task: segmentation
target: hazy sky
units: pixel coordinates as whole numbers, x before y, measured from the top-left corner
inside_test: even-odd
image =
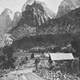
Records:
[[[6,8],[8,8],[12,10],[13,12],[20,11],[21,11],[21,9],[23,5],[27,0],[0,0],[0,13]],[[50,9],[54,12],[56,13],[58,9],[58,7],[60,3],[62,0],[38,0],[41,1],[45,2]]]

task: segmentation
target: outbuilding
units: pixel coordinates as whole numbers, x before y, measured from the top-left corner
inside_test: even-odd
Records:
[[[58,65],[60,68],[63,72],[74,73],[78,73],[79,71],[79,59],[74,57],[72,53],[61,53],[57,52],[59,53],[47,53],[49,54],[46,56],[50,56],[51,60],[56,62],[57,64],[56,69]]]

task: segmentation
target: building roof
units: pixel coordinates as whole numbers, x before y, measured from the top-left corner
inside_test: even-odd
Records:
[[[74,58],[72,53],[49,53],[50,56],[52,60],[73,60]]]

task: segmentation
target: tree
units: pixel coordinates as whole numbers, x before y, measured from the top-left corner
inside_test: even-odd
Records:
[[[73,47],[76,52],[75,52],[72,54],[76,57],[79,57],[79,69],[80,67],[80,39],[79,38],[75,38],[71,41],[72,49]]]
[[[3,46],[3,51],[4,57],[5,59],[3,64],[4,68],[14,68],[14,64],[15,60],[13,57],[13,53],[14,51],[12,47],[10,46],[5,46],[4,48]]]
[[[73,47],[76,52],[74,55],[77,57],[80,57],[80,39],[75,39],[75,38],[71,41],[72,49]]]

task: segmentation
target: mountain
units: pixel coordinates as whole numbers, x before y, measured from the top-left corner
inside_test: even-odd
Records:
[[[11,17],[12,11],[11,10],[6,8],[1,14],[0,17],[0,33],[4,33],[9,32],[7,31],[12,28],[11,27],[12,22]]]
[[[48,26],[48,28],[46,28],[45,26],[44,27],[45,27],[45,31],[47,30],[47,33],[49,33],[49,32],[53,34],[57,33],[58,34],[59,33],[59,34],[62,34],[63,33],[77,34],[77,33],[80,33],[80,8],[77,8],[77,9],[73,10],[67,14],[66,14],[63,16],[56,19],[52,19],[47,26]],[[48,31],[50,31],[48,32]],[[43,27],[43,26],[42,26]],[[52,31],[52,32],[51,32]]]
[[[65,34],[69,34],[73,37],[77,37],[75,38],[79,37],[80,31],[80,8],[75,8],[77,9],[73,10],[67,14],[65,14],[65,15],[55,19],[52,19],[47,22],[39,27],[38,30],[39,35],[51,35],[49,34],[53,35],[57,35],[56,34],[58,35],[63,34],[61,35]],[[56,39],[56,41],[57,41],[57,40]]]
[[[1,13],[0,18],[0,47],[4,47],[9,40],[5,40],[8,38],[5,36],[7,34],[8,36],[8,32],[16,26],[19,21],[21,17],[21,13],[19,12],[15,12],[15,14],[13,14],[13,13],[10,9],[6,8],[7,9],[3,9],[5,10]]]
[[[30,13],[32,12],[28,13],[29,11],[28,10],[32,9],[31,4],[30,6],[28,5],[30,7],[25,6],[30,9],[26,9],[26,10],[22,12],[22,17],[17,26],[13,29],[12,29],[11,33],[14,38],[14,39],[18,40],[16,39],[20,39],[26,36],[30,36],[43,35],[49,35],[49,34],[53,35],[58,34],[56,35],[61,34],[72,34],[73,36],[80,32],[80,26],[79,28],[80,24],[80,8],[78,8],[69,12],[70,13],[66,14],[65,15],[55,19],[53,18],[46,21],[44,21],[46,22],[40,25],[39,24],[37,25],[38,24],[33,24],[33,21],[36,19],[30,19],[31,18],[33,17],[29,17],[33,15],[27,16],[27,19],[26,17],[26,12],[28,14],[32,14]],[[30,20],[29,22],[29,18]],[[32,24],[31,22],[32,20]]]
[[[25,49],[25,50],[35,47],[47,47],[52,45],[61,46],[59,47],[64,46],[70,44],[73,39],[76,38],[76,39],[80,38],[80,8],[76,8],[78,9],[73,10],[67,14],[64,15],[64,16],[54,19],[52,19],[42,25],[38,28],[39,34],[39,35],[29,36],[28,38],[28,35],[30,35],[31,34],[26,34],[27,36],[24,36],[20,38],[22,39],[18,39],[17,37],[17,40],[13,42],[12,46],[17,49],[17,48],[21,49]],[[15,34],[16,36],[16,33]]]
[[[14,13],[9,9],[7,8],[1,13],[0,18],[0,31],[1,29],[0,33],[2,31],[4,33],[8,32],[17,25],[17,24],[21,18],[22,14],[20,12],[16,12]]]
[[[49,16],[50,18],[54,18],[55,17],[55,13],[50,10],[44,2],[41,2],[37,0],[27,0],[27,2],[24,5],[22,9],[22,11],[25,11],[27,5],[33,5],[33,3],[37,3],[37,4],[40,4],[43,8],[48,17]],[[35,4],[34,4],[35,5]],[[36,6],[35,7],[36,7]]]
[[[49,19],[53,17],[53,14],[55,17],[54,13],[52,14],[50,13],[52,13],[46,6],[43,2],[41,2],[34,0],[36,1],[26,3],[25,6],[26,4],[25,9],[26,10],[22,12],[23,19],[22,17],[21,21],[22,23],[19,24],[23,24],[23,22],[30,26],[35,26],[33,27],[38,26],[42,24]],[[24,7],[23,6],[23,8],[24,8]],[[25,23],[25,21],[26,21],[26,22]]]
[[[0,18],[0,47],[3,47],[5,44],[5,35],[10,29],[11,31],[12,25],[12,11],[9,9],[7,8],[1,13]]]
[[[80,0],[63,0],[59,6],[58,12],[56,17],[60,17],[66,14],[72,10],[73,10],[80,7]]]
[[[15,37],[17,38],[15,39],[20,38],[24,36],[33,35],[37,34],[38,30],[39,25],[40,26],[49,20],[53,18],[55,18],[55,14],[53,13],[51,13],[53,12],[49,10],[43,2],[42,2],[31,0],[31,3],[30,1],[25,3],[25,5],[23,6],[21,19],[20,20],[15,28],[14,28],[9,32]]]

